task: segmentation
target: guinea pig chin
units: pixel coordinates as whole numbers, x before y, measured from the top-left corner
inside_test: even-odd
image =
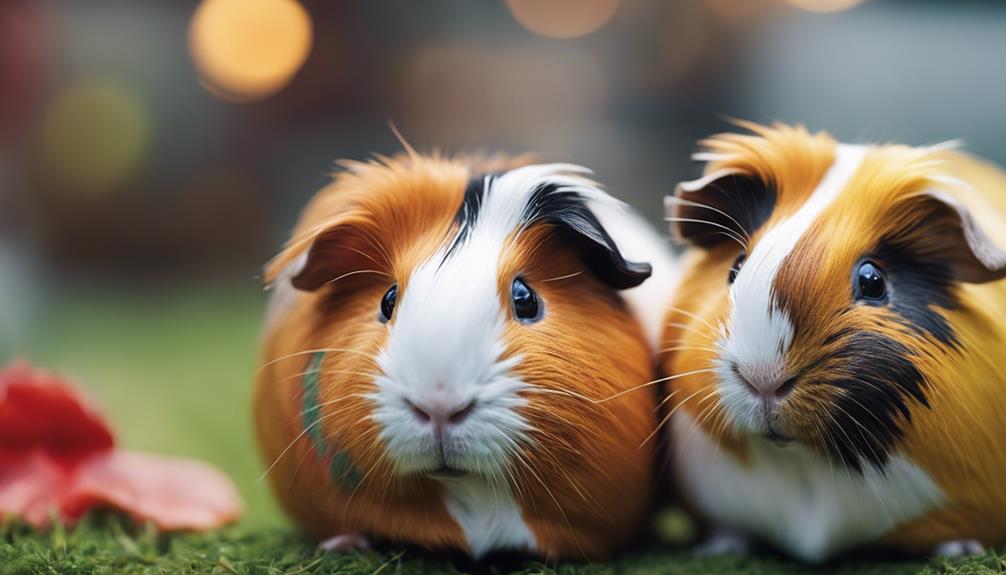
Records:
[[[401,475],[426,474],[437,478],[461,474],[503,476],[512,455],[527,443],[528,424],[518,411],[527,402],[519,393],[529,387],[514,376],[497,372],[485,380],[454,386],[440,381],[427,385],[411,385],[388,375],[376,377],[377,391],[370,397],[375,404],[374,418],[380,427],[380,436],[394,472]]]

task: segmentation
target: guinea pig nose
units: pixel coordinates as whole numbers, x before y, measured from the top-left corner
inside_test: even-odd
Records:
[[[735,364],[733,370],[735,374],[744,384],[746,388],[751,394],[760,399],[775,400],[781,400],[791,393],[796,383],[796,378],[785,378],[774,369],[761,369]]]
[[[421,404],[406,400],[413,414],[420,423],[428,423],[432,422],[436,427],[444,427],[450,425],[456,425],[461,423],[470,415],[474,408],[475,404],[474,400],[468,402],[460,405],[454,404],[441,403]]]

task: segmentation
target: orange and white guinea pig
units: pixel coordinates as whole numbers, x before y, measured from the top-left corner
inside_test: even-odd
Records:
[[[656,370],[653,352],[662,319],[651,303],[670,294],[673,259],[658,234],[587,179],[582,167],[410,155],[351,163],[307,205],[288,245],[266,270],[274,294],[267,316],[254,408],[258,436],[275,494],[296,522],[330,549],[358,548],[376,540],[434,549],[461,550],[476,558],[496,550],[515,550],[547,558],[602,558],[642,528],[651,505],[654,442],[656,394],[650,382]]]
[[[695,246],[683,266],[681,285],[666,323],[663,369],[677,375],[672,394],[673,472],[684,499],[716,532],[706,551],[741,550],[753,541],[766,542],[805,560],[820,561],[857,546],[888,547],[902,551],[953,555],[979,553],[984,546],[1006,543],[1006,391],[1006,251],[1006,173],[955,150],[953,144],[919,148],[896,145],[846,145],[799,127],[741,124],[754,133],[718,135],[707,140],[696,158],[708,162],[703,178],[681,184],[666,202],[674,235]]]

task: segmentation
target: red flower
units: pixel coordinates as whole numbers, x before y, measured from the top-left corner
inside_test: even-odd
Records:
[[[139,520],[151,520],[162,530],[214,528],[236,520],[242,514],[242,504],[234,486],[221,472],[206,464],[195,461],[130,452],[115,448],[113,434],[99,413],[70,385],[23,362],[14,362],[0,372],[0,514],[13,513],[36,527],[46,526],[54,516],[71,523],[95,506],[108,506],[120,510]]]

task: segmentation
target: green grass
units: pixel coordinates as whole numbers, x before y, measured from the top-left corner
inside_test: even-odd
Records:
[[[813,569],[775,556],[698,558],[667,543],[655,543],[627,553],[609,564],[565,563],[553,566],[512,557],[479,564],[429,555],[415,550],[391,550],[349,555],[320,554],[286,522],[277,509],[264,482],[257,482],[263,469],[254,446],[249,409],[249,393],[256,362],[259,321],[264,299],[252,283],[239,289],[220,287],[131,292],[77,293],[51,301],[20,354],[35,363],[69,375],[98,401],[118,432],[120,443],[130,448],[199,458],[216,464],[233,478],[247,503],[247,515],[239,525],[211,534],[167,536],[144,526],[132,526],[106,514],[91,518],[71,530],[61,527],[39,534],[15,522],[0,523],[0,574],[153,573],[304,573],[385,574],[478,572],[493,573],[632,573],[711,574],[822,573],[851,574],[950,573],[957,574],[1006,573],[1006,558],[993,553],[962,561],[846,562]],[[680,515],[667,514],[657,531],[676,541],[688,531]]]
[[[1006,558],[992,553],[965,561],[891,562],[840,563],[817,569],[773,557],[754,558],[735,556],[698,558],[683,550],[653,548],[630,551],[613,563],[567,563],[555,565],[509,557],[500,562],[475,564],[459,558],[434,557],[415,550],[390,550],[340,555],[317,552],[313,545],[288,528],[246,529],[240,526],[205,535],[161,535],[149,528],[131,527],[112,517],[102,516],[86,521],[71,531],[57,528],[43,535],[12,523],[0,528],[0,574],[177,574],[200,573],[237,574],[319,574],[406,575],[416,573],[547,573],[571,574],[672,574],[691,575],[724,573],[762,575],[772,573],[786,574],[825,573],[840,575],[896,575],[913,573],[973,575],[1006,572]]]

